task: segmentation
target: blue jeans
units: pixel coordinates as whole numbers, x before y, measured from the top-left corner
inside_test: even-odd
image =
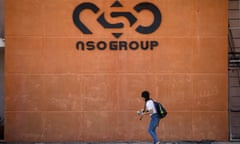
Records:
[[[152,114],[148,129],[149,134],[150,134],[153,140],[154,144],[158,142],[159,141],[157,137],[156,130],[157,126],[158,127],[160,120],[160,116],[159,118],[158,114],[154,113],[156,114]]]

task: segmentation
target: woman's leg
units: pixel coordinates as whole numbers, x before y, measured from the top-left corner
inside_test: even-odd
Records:
[[[157,137],[156,130],[157,127],[159,123],[159,119],[160,120],[158,116],[152,116],[150,121],[148,131],[149,133],[152,137],[154,144],[158,142],[159,141]]]

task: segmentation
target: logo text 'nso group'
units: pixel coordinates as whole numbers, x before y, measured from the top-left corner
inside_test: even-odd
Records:
[[[78,41],[76,42],[76,46],[77,50],[83,50],[81,51],[87,50],[91,51],[92,50],[107,50],[105,49],[114,50],[152,50],[156,47],[158,46],[158,41],[154,40],[150,40],[130,41],[119,40],[119,38],[125,33],[121,32],[115,33],[114,31],[112,34],[113,38],[113,40],[107,41],[101,40],[103,41],[95,41],[91,40],[87,41]],[[135,5],[132,9],[133,10],[125,11],[113,11],[109,14],[112,18],[123,17],[127,19],[129,23],[131,28],[138,20],[130,11],[134,10],[135,12],[140,13],[145,10],[150,11],[153,16],[153,20],[150,25],[146,26],[140,24],[135,28],[135,32],[139,34],[146,35],[148,35],[154,32],[160,27],[161,21],[161,13],[158,7],[152,3],[148,2],[140,2]],[[105,12],[98,14],[100,12],[100,8],[94,3],[88,2],[83,2],[85,3],[81,3],[74,9],[72,17],[75,25],[82,33],[87,35],[92,34],[95,32],[91,30],[90,30],[87,25],[86,26],[82,20],[81,21],[80,14],[82,13],[86,10],[89,10],[94,13],[99,15],[95,22],[97,22],[105,29],[116,29],[123,30],[125,25],[121,22],[115,23],[113,24],[109,22],[108,21],[105,16],[106,16]],[[123,6],[119,1],[115,1],[110,7],[114,8],[122,8]]]

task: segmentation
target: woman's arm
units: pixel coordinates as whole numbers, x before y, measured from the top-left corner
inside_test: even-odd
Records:
[[[140,116],[140,119],[141,121],[144,115],[148,115],[153,113],[153,112],[152,108],[150,111],[146,111],[142,112]]]
[[[148,115],[153,113],[153,109],[151,109],[151,110],[143,112],[142,115]]]

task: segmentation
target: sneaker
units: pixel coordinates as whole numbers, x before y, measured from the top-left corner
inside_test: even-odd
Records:
[[[159,140],[156,144],[160,144]]]

